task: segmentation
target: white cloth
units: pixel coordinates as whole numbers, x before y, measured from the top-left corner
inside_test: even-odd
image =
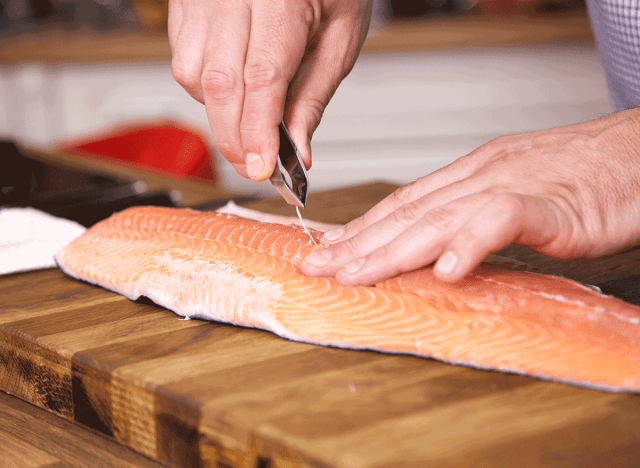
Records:
[[[85,231],[84,227],[75,222],[53,216],[32,208],[0,208],[0,275],[24,271],[55,267],[54,255],[60,250]]]

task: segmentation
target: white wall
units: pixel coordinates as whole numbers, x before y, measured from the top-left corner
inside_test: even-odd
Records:
[[[350,76],[342,84],[328,108],[313,141],[314,164],[309,174],[311,191],[371,180],[386,180],[403,183],[442,167],[487,141],[502,134],[530,131],[592,119],[611,111],[604,75],[595,50],[586,46],[546,46],[362,55]],[[53,66],[28,65],[0,68],[0,135],[40,144],[51,144],[58,140],[99,130],[107,126],[141,118],[172,117],[192,122],[207,130],[204,108],[190,97],[172,79],[169,63],[129,64],[109,65]],[[239,177],[225,161],[217,161],[224,183],[244,192],[275,195],[268,182],[258,184]]]
[[[27,141],[37,144],[47,144],[55,138],[54,125],[58,116],[55,112],[55,103],[59,98],[57,81],[50,68],[37,64],[25,64],[20,66],[11,66],[0,68],[0,105],[0,136]]]

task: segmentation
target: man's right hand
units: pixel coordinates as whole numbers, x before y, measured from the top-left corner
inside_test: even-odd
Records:
[[[529,246],[544,254],[559,258],[593,258],[640,245],[640,109],[632,109],[587,122],[535,132],[501,137],[491,141],[449,165],[399,189],[365,214],[342,227],[325,233],[322,241],[329,247],[306,256],[299,265],[304,274],[318,276],[333,276],[344,285],[370,285],[401,273],[426,266],[435,261],[434,272],[439,279],[451,282],[462,280],[491,252],[496,252],[512,243]]]
[[[353,67],[367,32],[371,13],[372,0],[169,0],[169,39],[172,51],[172,69],[174,77],[192,97],[204,104],[215,142],[222,155],[233,164],[239,174],[257,180],[266,180],[273,171],[279,147],[278,125],[284,118],[307,167],[311,165],[310,139],[319,123],[325,108],[339,84]]]

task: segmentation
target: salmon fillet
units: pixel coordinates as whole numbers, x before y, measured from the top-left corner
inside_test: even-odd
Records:
[[[554,276],[481,266],[459,284],[447,284],[436,279],[430,267],[399,275],[370,287],[343,286],[332,278],[305,276],[298,267],[300,259],[317,248],[301,228],[257,221],[225,213],[205,213],[187,209],[135,207],[116,214],[94,226],[56,255],[56,262],[68,275],[106,288],[134,300],[143,295],[182,316],[205,319],[264,329],[288,339],[323,345],[397,353],[407,353],[485,369],[512,372],[608,390],[636,392],[640,390],[640,308],[570,280]],[[316,241],[321,232],[310,230]]]

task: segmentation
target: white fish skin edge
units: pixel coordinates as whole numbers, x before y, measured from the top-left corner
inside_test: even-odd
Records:
[[[294,225],[303,227],[297,216],[286,216],[269,214],[239,206],[232,201],[229,201],[226,205],[216,210],[216,212],[227,214],[230,214],[257,221],[271,223],[287,225]],[[303,224],[307,227],[317,231],[324,232],[339,226],[338,224],[332,224],[305,219]],[[294,211],[294,206],[290,208]]]

